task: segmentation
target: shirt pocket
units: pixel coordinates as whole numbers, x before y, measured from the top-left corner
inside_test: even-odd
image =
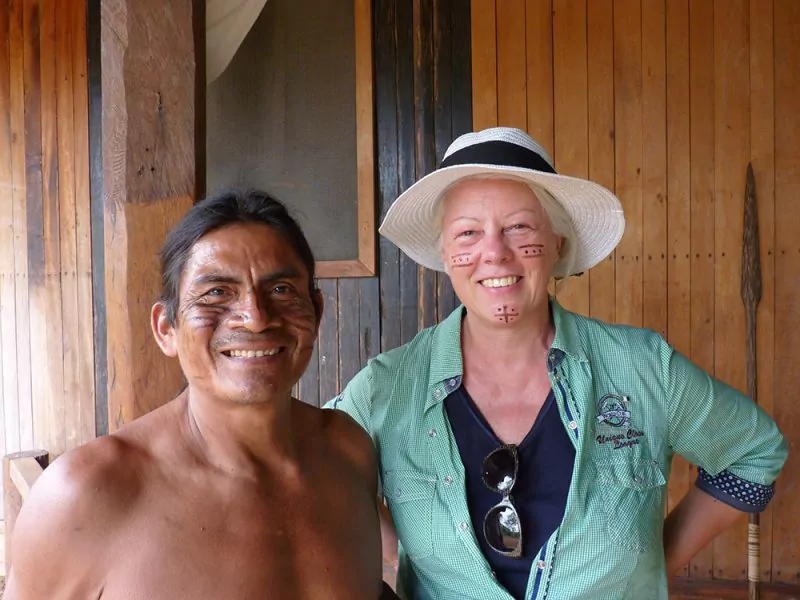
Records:
[[[597,464],[598,483],[600,487],[606,528],[609,539],[618,546],[628,551],[646,554],[662,543],[662,534],[664,515],[664,496],[666,480],[657,463],[653,461],[645,462],[619,462]]]
[[[406,470],[394,470],[385,472],[383,482],[384,492],[398,536],[404,550],[414,560],[428,557],[433,554],[432,531],[432,514],[436,483],[436,479],[418,472]]]

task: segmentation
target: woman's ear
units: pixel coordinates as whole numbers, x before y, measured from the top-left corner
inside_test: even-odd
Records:
[[[169,322],[166,306],[161,302],[156,302],[151,309],[151,327],[157,343],[166,356],[173,357],[177,357],[177,333],[174,325]]]

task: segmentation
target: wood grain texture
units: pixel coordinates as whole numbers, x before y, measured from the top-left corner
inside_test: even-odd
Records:
[[[642,108],[642,55],[641,0],[614,0],[614,61],[615,111],[615,143],[616,193],[622,203],[626,219],[626,231],[616,250],[616,322],[636,326],[642,326],[642,281],[643,277],[642,260],[643,240],[642,217],[642,159],[643,137]]]
[[[527,131],[535,139],[553,156],[555,148],[554,129],[553,16],[553,0],[526,0],[525,15],[527,107]],[[591,9],[594,2],[587,3]]]
[[[714,246],[716,234],[714,224],[715,147],[714,128],[715,116],[714,37],[714,4],[703,0],[689,0],[690,68],[690,108],[691,202],[691,279],[691,359],[709,373],[714,373],[715,355],[714,334],[715,328],[714,313]],[[713,573],[713,545],[709,545],[694,558],[690,566],[691,576],[709,580]]]
[[[642,156],[642,301],[642,325],[666,337],[667,333],[667,178],[666,51],[666,7],[664,2],[642,2],[642,9]]]
[[[87,5],[79,0],[71,0],[68,4],[72,18],[73,63],[72,67],[73,97],[74,146],[73,165],[74,169],[76,241],[78,308],[77,316],[80,324],[77,345],[81,358],[78,366],[79,372],[76,379],[78,387],[74,401],[80,405],[79,429],[81,442],[87,442],[96,436],[95,350],[94,346],[96,329],[94,319],[92,281],[94,265],[92,256],[91,207],[89,155],[89,127],[87,27]],[[106,414],[105,403],[101,414]]]
[[[194,62],[193,11],[192,0],[164,4],[126,0],[106,0],[101,5],[102,95],[102,157],[104,212],[105,285],[107,317],[108,398],[110,432],[170,400],[181,389],[182,379],[177,361],[167,361],[154,342],[148,326],[150,306],[161,290],[156,252],[168,230],[193,203],[197,189],[194,156],[195,132],[196,67]]]
[[[497,50],[497,95],[498,125],[522,128],[527,126],[526,34],[526,0],[501,0],[496,2]]]
[[[714,214],[715,242],[714,276],[715,280],[715,319],[714,346],[721,351],[715,354],[715,376],[742,391],[746,391],[745,322],[740,295],[742,224],[745,176],[749,153],[749,57],[747,25],[749,10],[747,0],[715,1],[714,19],[715,93],[715,155],[725,159],[715,161],[715,210]],[[747,525],[743,519],[714,541],[714,577],[721,579],[743,579],[746,574],[746,556],[741,543]]]
[[[588,178],[611,190],[615,188],[614,115],[614,67],[613,0],[601,0],[587,3],[587,74],[588,96],[592,100],[588,104]],[[611,322],[615,316],[615,252],[591,270],[588,275],[590,288],[589,313],[591,317]]]
[[[14,196],[15,192],[12,162],[12,134],[11,117],[12,113],[11,96],[12,92],[11,69],[10,9],[9,0],[1,0],[0,5],[0,150],[0,189],[7,200],[0,205],[0,374],[2,380],[0,384],[0,416],[3,420],[0,435],[0,449],[3,453],[20,448],[20,415],[18,381],[16,298],[17,275],[15,264]]]
[[[800,371],[797,367],[797,350],[800,346],[800,222],[797,215],[800,192],[800,114],[797,109],[797,99],[800,95],[800,73],[797,58],[800,47],[800,4],[791,0],[774,0],[774,35],[775,187],[775,348],[774,362],[775,368],[774,391],[776,421],[788,439],[791,448],[788,460],[778,484],[779,493],[774,502],[772,581],[800,584],[800,539],[797,522],[800,509],[800,462],[797,450],[800,427],[800,404],[797,400],[797,391],[800,387]]]
[[[478,130],[498,125],[498,97],[497,50],[496,0],[471,0],[471,21],[473,25],[471,33],[472,51],[472,81],[473,123],[474,129]]]
[[[757,314],[756,346],[758,378],[757,395],[759,404],[769,415],[774,415],[775,405],[774,388],[775,366],[775,281],[774,258],[775,236],[775,144],[774,41],[774,9],[772,0],[757,3],[751,1],[749,18],[750,58],[750,159],[756,181],[759,224],[760,262],[762,274],[762,295]],[[772,581],[772,532],[774,509],[772,502],[760,516],[761,544],[761,581]]]
[[[555,144],[554,158],[556,171],[563,174],[578,177],[588,177],[589,163],[588,128],[587,20],[586,3],[563,0],[553,0],[553,24],[554,122]],[[589,275],[569,278],[563,290],[557,293],[558,299],[566,308],[585,315],[589,315]]]
[[[677,351],[689,357],[691,349],[691,212],[690,95],[684,92],[690,89],[689,38],[689,0],[668,0],[666,7],[667,91],[666,113],[667,131],[667,280],[666,285],[667,307],[667,340]],[[673,510],[693,484],[692,469],[688,461],[676,455],[673,460],[668,491],[667,511]],[[682,576],[689,576],[689,569],[687,564],[678,572]]]

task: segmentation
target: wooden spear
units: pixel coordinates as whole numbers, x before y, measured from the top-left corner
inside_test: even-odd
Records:
[[[746,312],[747,342],[747,373],[748,395],[757,403],[757,371],[756,330],[757,307],[762,296],[762,284],[756,195],[754,175],[751,162],[747,168],[747,174],[745,194],[741,286],[741,296]],[[760,592],[760,529],[758,513],[751,513],[749,517],[748,532],[748,576],[749,600],[758,600]]]

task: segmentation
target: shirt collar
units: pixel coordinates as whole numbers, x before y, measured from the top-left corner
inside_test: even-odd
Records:
[[[466,309],[460,304],[451,314],[434,329],[431,350],[431,363],[428,380],[428,398],[426,402],[426,408],[441,401],[460,386],[463,376],[463,361],[461,343],[461,334],[463,318]],[[553,296],[549,300],[556,332],[551,348],[553,360],[557,365],[565,355],[583,362],[588,361],[580,336],[579,329],[580,325],[579,317],[564,309]]]

